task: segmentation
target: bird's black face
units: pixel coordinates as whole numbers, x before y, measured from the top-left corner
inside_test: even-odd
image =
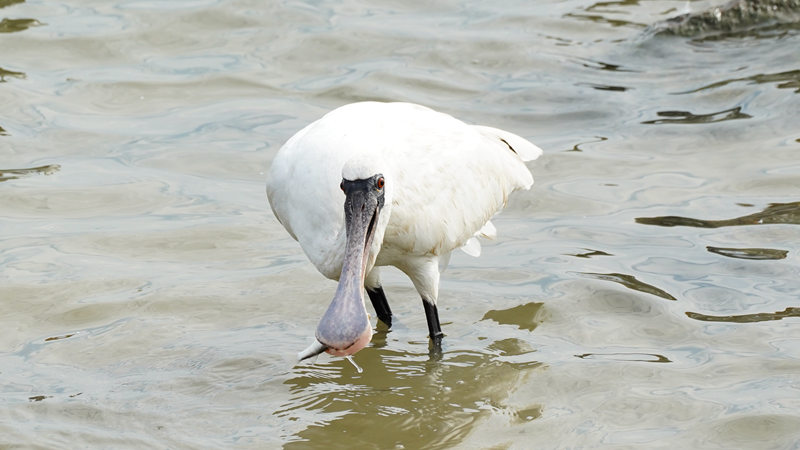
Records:
[[[378,207],[382,207],[384,202],[384,194],[385,180],[383,174],[377,174],[369,178],[353,180],[341,179],[340,188],[349,199],[351,194],[360,192],[374,197],[378,203]],[[347,206],[345,206],[346,212],[347,210]]]
[[[385,199],[384,190],[385,180],[382,174],[377,174],[368,179],[350,180],[343,179],[340,185],[346,196],[344,206],[347,241],[340,284],[345,275],[345,270],[347,265],[357,260],[361,266],[359,285],[360,283],[359,296],[363,287],[363,279],[366,274],[366,268],[369,257],[369,252],[374,234],[376,224]]]
[[[342,271],[336,293],[316,330],[316,337],[320,345],[316,346],[317,351],[304,352],[304,357],[309,357],[324,351],[339,356],[352,355],[367,345],[372,336],[372,329],[364,304],[363,294],[366,271],[370,256],[370,250],[375,230],[385,199],[384,191],[385,179],[381,173],[366,179],[349,180],[343,179],[340,186],[346,197],[344,203],[346,242]]]
[[[384,192],[385,180],[382,174],[377,174],[370,178],[355,180],[342,180],[340,187],[346,196],[344,207],[346,229],[349,243],[352,237],[357,238],[361,228],[366,229],[364,247],[370,246],[375,224],[385,201],[385,196]],[[365,252],[362,259],[366,262],[367,252]]]

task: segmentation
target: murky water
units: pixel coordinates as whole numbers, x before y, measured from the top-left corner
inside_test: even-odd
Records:
[[[0,393],[0,444],[49,447],[530,448],[621,447],[728,448],[799,448],[800,428],[800,27],[790,22],[754,27],[732,34],[679,37],[647,34],[648,26],[689,9],[696,12],[716,3],[675,1],[563,2],[276,2],[207,0],[52,2],[0,0]],[[333,107],[360,99],[401,100],[425,104],[469,121],[511,130],[541,145],[546,154],[531,165],[537,180],[532,191],[516,195],[495,222],[499,234],[478,259],[455,253],[441,284],[440,313],[446,336],[442,361],[430,360],[422,305],[407,278],[386,270],[383,281],[398,323],[389,330],[379,324],[371,345],[356,356],[360,374],[345,359],[321,356],[312,364],[294,365],[293,356],[306,345],[336,286],[318,274],[271,214],[264,193],[265,172],[274,153],[292,133]]]

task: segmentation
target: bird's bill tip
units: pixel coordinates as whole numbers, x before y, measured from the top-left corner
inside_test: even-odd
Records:
[[[324,344],[317,339],[304,350],[298,353],[297,358],[298,362],[310,358],[314,357],[324,352],[326,352],[334,356],[351,356],[367,346],[371,340],[373,332],[372,327],[368,324],[364,331],[355,338],[353,342],[339,348],[334,347]]]
[[[344,345],[339,348],[332,346],[326,346],[326,352],[334,356],[351,356],[367,346],[371,340],[373,332],[371,325],[368,321],[367,325],[362,333],[355,338],[352,343]]]
[[[313,343],[309,347],[297,354],[297,360],[300,361],[319,355],[321,353],[327,351],[328,347],[315,339]]]

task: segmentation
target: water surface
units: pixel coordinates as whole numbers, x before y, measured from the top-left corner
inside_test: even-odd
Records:
[[[0,0],[0,212],[0,444],[25,447],[472,448],[674,447],[679,448],[796,448],[800,438],[800,289],[798,207],[800,195],[800,31],[793,25],[757,27],[741,33],[681,37],[648,34],[648,27],[674,15],[715,6],[713,1],[585,2],[390,2],[264,2],[237,0],[46,2]],[[537,178],[533,190],[515,195],[496,223],[499,239],[484,244],[480,259],[456,252],[441,282],[440,315],[446,336],[442,360],[430,360],[423,308],[409,281],[399,272],[386,270],[383,281],[398,322],[389,330],[379,323],[371,345],[356,356],[360,374],[346,360],[326,356],[296,366],[293,355],[305,347],[336,286],[318,274],[270,212],[264,193],[265,174],[275,152],[290,135],[334,106],[363,99],[414,101],[448,112],[464,120],[509,129],[536,142],[546,154],[529,165]]]

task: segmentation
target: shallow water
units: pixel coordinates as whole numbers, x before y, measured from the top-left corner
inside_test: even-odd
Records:
[[[60,3],[0,1],[0,182],[0,444],[49,447],[187,447],[570,448],[574,447],[797,448],[800,437],[800,203],[800,32],[796,26],[762,27],[732,36],[689,38],[646,35],[647,25],[714,2],[462,2],[428,3],[370,2],[145,1]],[[398,322],[389,330],[379,323],[371,345],[354,358],[365,371],[359,374],[345,359],[326,356],[295,366],[293,356],[306,345],[336,286],[319,275],[271,214],[264,193],[265,172],[278,147],[297,130],[333,107],[363,98],[419,102],[469,121],[509,129],[541,145],[546,155],[530,164],[537,180],[532,191],[516,194],[495,222],[499,235],[477,260],[457,251],[441,283],[440,314],[446,336],[442,361],[429,359],[424,313],[409,280],[396,271],[385,271],[384,284]]]

